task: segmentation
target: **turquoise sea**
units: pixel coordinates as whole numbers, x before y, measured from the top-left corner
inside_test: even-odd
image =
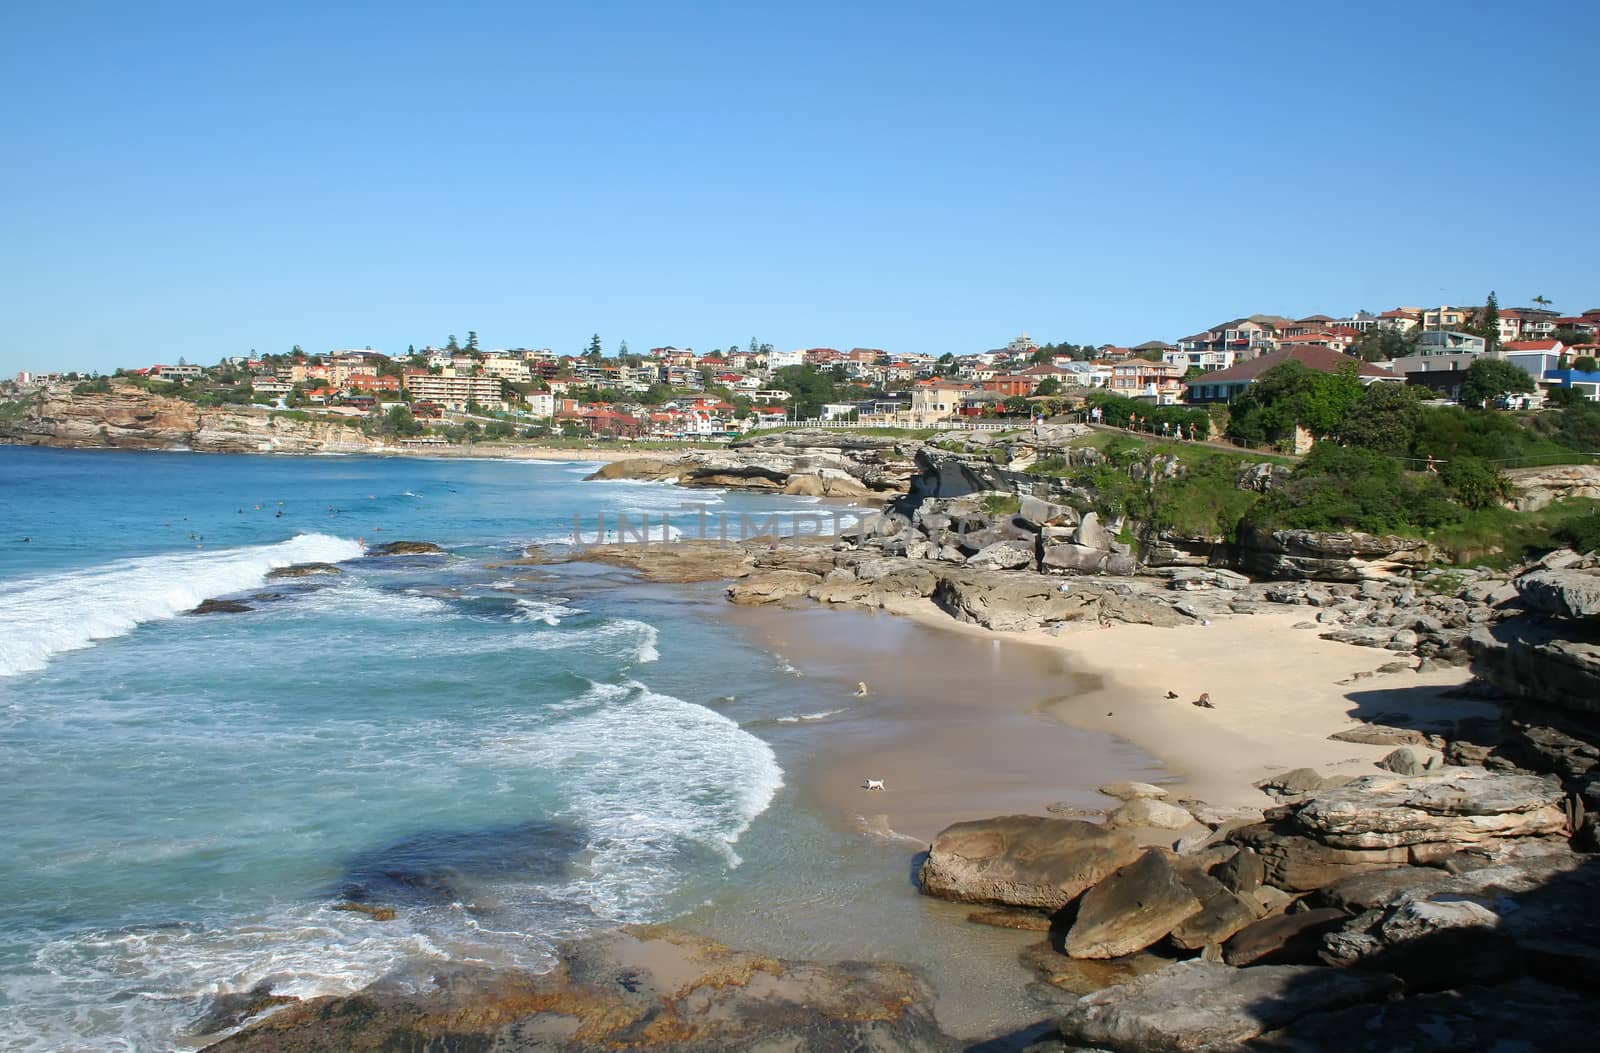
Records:
[[[713,594],[634,585],[625,573],[589,566],[495,567],[531,542],[568,539],[576,511],[589,531],[597,513],[678,511],[688,500],[734,514],[816,510],[811,500],[582,480],[593,464],[337,457],[276,458],[0,448],[0,911],[0,1044],[16,1050],[165,1050],[206,1044],[188,1031],[216,994],[261,988],[298,996],[350,991],[377,979],[420,984],[445,959],[539,966],[555,940],[620,922],[671,918],[704,906],[740,870],[778,872],[783,853],[837,851],[821,823],[751,831],[783,788],[782,739],[846,685],[818,685],[707,615]],[[448,557],[363,558],[363,541],[430,540],[450,549]],[[309,560],[339,563],[340,576],[268,581],[270,569]],[[182,612],[213,596],[244,599],[250,612],[187,616]],[[333,908],[348,900],[396,909],[393,922]]]

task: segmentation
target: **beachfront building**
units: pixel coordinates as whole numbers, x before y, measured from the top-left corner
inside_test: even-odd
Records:
[[[498,410],[504,408],[504,387],[501,378],[484,375],[463,375],[451,368],[435,374],[422,370],[408,369],[403,377],[404,385],[416,400],[430,402],[449,409],[465,411],[469,403],[475,403],[488,409]]]
[[[1271,369],[1292,359],[1308,368],[1333,374],[1341,369],[1355,367],[1357,378],[1364,384],[1380,382],[1397,382],[1403,379],[1394,373],[1367,362],[1318,346],[1283,349],[1192,380],[1187,386],[1186,402],[1194,403],[1232,402],[1262,375]]]
[[[1152,362],[1142,359],[1130,359],[1112,365],[1112,375],[1109,387],[1117,395],[1154,402],[1159,405],[1176,405],[1182,393],[1182,379],[1186,371],[1184,367],[1163,362]]]
[[[1228,368],[1234,365],[1236,356],[1234,351],[1226,348],[1216,349],[1189,349],[1173,348],[1162,352],[1162,361],[1168,365],[1180,367],[1185,373],[1195,369],[1210,372]]]
[[[1415,354],[1424,356],[1437,355],[1481,355],[1488,349],[1485,337],[1459,331],[1441,330],[1424,332],[1420,335]]]
[[[977,385],[942,379],[931,379],[917,382],[912,386],[911,417],[913,423],[926,423],[945,420],[957,415],[962,399],[977,389]]]

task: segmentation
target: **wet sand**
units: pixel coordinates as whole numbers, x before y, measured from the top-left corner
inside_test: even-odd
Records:
[[[1050,715],[1052,709],[1099,693],[1100,679],[1078,670],[1068,654],[1035,643],[948,633],[893,614],[807,608],[732,608],[726,617],[820,685],[831,685],[816,698],[815,712],[841,711],[811,724],[816,756],[805,769],[790,773],[805,799],[850,828],[925,844],[952,822],[1004,814],[1044,814],[1053,802],[1091,810],[1112,803],[1094,788],[1119,778],[1163,782],[1170,778],[1154,757],[1105,729],[1076,728]],[[864,789],[867,779],[882,780],[884,791]],[[868,685],[866,697],[853,697],[858,680]]]

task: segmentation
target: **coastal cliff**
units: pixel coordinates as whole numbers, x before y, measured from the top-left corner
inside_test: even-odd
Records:
[[[369,452],[379,450],[382,444],[362,433],[357,427],[321,421],[302,421],[261,409],[234,406],[205,408],[188,401],[124,388],[109,393],[52,395],[30,406],[26,416],[0,420],[0,443],[74,449],[193,450],[198,452],[259,453]]]

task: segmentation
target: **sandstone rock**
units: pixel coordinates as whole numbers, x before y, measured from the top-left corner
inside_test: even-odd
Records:
[[[1402,747],[1393,751],[1375,763],[1377,767],[1404,776],[1420,775],[1424,770],[1424,764],[1410,749]]]
[[[318,1050],[365,1053],[394,1050],[537,1050],[543,1053],[590,1053],[621,1048],[692,1053],[750,1050],[820,1053],[849,1049],[902,1053],[954,1050],[957,1046],[940,1031],[932,1013],[932,988],[911,970],[887,963],[848,962],[826,965],[734,951],[701,937],[649,927],[629,929],[562,946],[559,964],[548,973],[496,972],[464,966],[440,968],[433,987],[417,992],[394,988],[314,999],[285,1009],[210,1048],[221,1053],[283,1053]]]
[[[1260,888],[1265,880],[1266,873],[1264,864],[1259,854],[1253,848],[1241,847],[1229,860],[1221,864],[1211,873],[1226,888],[1236,893],[1248,893]]]
[[[1134,781],[1122,781],[1103,785],[1098,788],[1098,793],[1123,801],[1128,801],[1138,798],[1161,800],[1169,796],[1165,789],[1150,783]]]
[[[1451,876],[1447,871],[1429,867],[1400,866],[1388,869],[1352,875],[1320,890],[1317,898],[1327,905],[1355,914],[1389,904],[1406,895],[1424,895],[1448,882]]]
[[[1195,950],[1223,943],[1240,930],[1256,921],[1258,916],[1256,906],[1219,884],[1213,892],[1201,898],[1202,908],[1200,912],[1183,921],[1172,930],[1170,937],[1172,944],[1180,949]]]
[[[335,576],[344,573],[335,565],[324,563],[302,563],[274,569],[265,574],[268,580],[301,578],[319,576]]]
[[[1571,619],[1589,619],[1600,618],[1600,573],[1575,569],[1553,570],[1545,569],[1522,575],[1515,582],[1515,587],[1523,602],[1530,609]]]
[[[1186,809],[1160,801],[1144,797],[1139,797],[1128,801],[1107,815],[1106,825],[1113,828],[1138,827],[1171,830],[1180,830],[1195,824],[1196,820]]]
[[[1063,506],[1031,496],[1025,495],[1020,498],[1019,517],[1038,527],[1069,522],[1074,516],[1071,510]]]
[[[1350,916],[1336,908],[1314,908],[1255,921],[1238,931],[1224,946],[1224,960],[1231,966],[1244,966],[1256,963],[1275,965],[1311,964],[1316,962],[1323,935],[1340,927]]]
[[[1072,959],[1060,953],[1046,940],[1025,948],[1019,955],[1020,963],[1035,972],[1045,984],[1079,995],[1087,994],[1155,972],[1170,965],[1170,959],[1151,953],[1138,953],[1115,959]]]
[[[1161,852],[1149,849],[1137,860],[1104,879],[1085,894],[1064,944],[1068,955],[1075,958],[1115,958],[1141,950],[1165,937],[1174,927],[1200,911],[1201,905]]]
[[[1032,566],[1035,560],[1034,547],[1032,542],[1012,541],[999,541],[984,547],[966,560],[967,565],[982,568],[1008,570]]]
[[[1247,527],[1240,535],[1239,546],[1244,570],[1261,577],[1353,582],[1369,578],[1384,578],[1431,562],[1434,554],[1428,543],[1419,539],[1348,532],[1319,532],[1306,530],[1264,531]]]
[[[1284,1028],[1307,1014],[1383,1000],[1400,986],[1393,978],[1378,974],[1305,966],[1264,966],[1242,970],[1217,963],[1197,960],[1172,964],[1162,970],[1081,998],[1057,1019],[1058,1030],[1069,1043],[1121,1053],[1148,1053],[1153,1050],[1184,1051],[1230,1048],[1268,1031]]]
[[[1561,834],[1568,833],[1561,786],[1549,777],[1450,767],[1411,777],[1368,775],[1341,787],[1320,791],[1294,812],[1293,824],[1330,847],[1346,849],[1384,849],[1429,843],[1470,844],[1491,838]]]
[[[1311,768],[1299,768],[1280,773],[1255,783],[1256,787],[1270,794],[1281,796],[1293,796],[1306,794],[1333,786],[1341,785],[1340,777],[1325,777]]]
[[[1235,831],[1229,836],[1232,842],[1252,848],[1262,859],[1267,884],[1292,892],[1312,891],[1324,887],[1355,873],[1389,868],[1411,862],[1407,848],[1349,849],[1332,847],[1295,831],[1299,828],[1283,824],[1262,823]]]
[[[1481,627],[1473,630],[1466,643],[1472,657],[1472,672],[1508,697],[1529,700],[1586,715],[1600,714],[1600,641],[1566,638],[1530,619],[1517,618],[1501,622],[1492,629]]]
[[[1085,513],[1073,537],[1073,544],[1084,548],[1109,551],[1113,539],[1100,523],[1096,512]]]
[[[804,596],[810,589],[821,581],[819,575],[795,570],[776,570],[753,574],[730,585],[726,591],[729,598],[733,603],[743,605],[762,605]]]
[[[1535,511],[1546,507],[1555,501],[1571,497],[1586,498],[1600,498],[1600,466],[1590,464],[1511,469],[1504,473],[1515,507],[1520,511]]]
[[[677,583],[711,581],[744,576],[753,568],[753,559],[742,547],[713,541],[676,541],[671,544],[621,544],[589,545],[582,550],[581,558],[587,561],[631,569],[651,581]]]
[[[1424,733],[1415,729],[1369,724],[1363,724],[1358,727],[1342,730],[1329,735],[1329,740],[1375,745],[1425,745],[1429,739]]]
[[[919,887],[926,894],[954,900],[1057,910],[1078,897],[1082,892],[1139,857],[1139,849],[1130,836],[1083,821],[1029,816],[1010,816],[953,824],[937,836],[919,873]]]

